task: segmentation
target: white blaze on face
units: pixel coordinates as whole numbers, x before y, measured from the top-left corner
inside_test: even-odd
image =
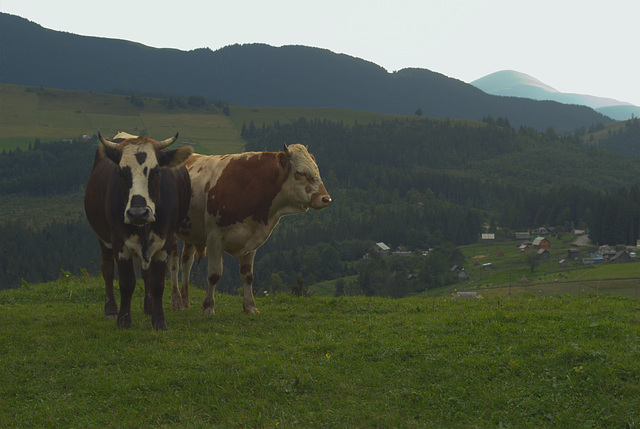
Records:
[[[330,204],[331,199],[324,186],[316,163],[314,159],[304,146],[297,144],[288,146],[293,155],[291,159],[296,188],[302,200],[309,206],[315,209],[323,208]]]
[[[127,204],[125,210],[125,223],[130,223],[127,213],[132,205],[137,207],[146,206],[151,212],[146,222],[151,222],[155,221],[155,203],[151,198],[149,194],[149,180],[151,174],[157,174],[158,164],[153,144],[149,143],[144,143],[139,145],[128,145],[123,149],[120,164],[121,171],[126,175],[130,174],[130,178],[131,182]]]

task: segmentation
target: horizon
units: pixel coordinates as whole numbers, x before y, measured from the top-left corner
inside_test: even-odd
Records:
[[[125,3],[121,0],[97,5],[90,18],[86,17],[84,4],[76,0],[44,1],[0,0],[0,12],[16,15],[49,29],[85,36],[126,40],[157,48],[170,48],[188,51],[206,47],[214,51],[233,44],[265,43],[272,46],[299,45],[325,49],[375,63],[389,72],[407,68],[423,68],[469,83],[496,72],[510,70],[526,74],[561,92],[610,98],[640,106],[640,86],[636,83],[640,68],[630,48],[637,37],[634,22],[640,11],[640,4],[631,0],[611,0],[606,10],[589,7],[582,2],[575,6],[546,0],[536,3],[536,7],[504,0],[439,2],[410,0],[400,5],[356,0],[346,2],[328,1],[320,8],[311,9],[291,0],[277,0],[268,4],[250,1],[241,4],[203,5],[187,0],[178,7],[167,1]]]

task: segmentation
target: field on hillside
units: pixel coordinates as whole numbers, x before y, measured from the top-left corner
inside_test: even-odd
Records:
[[[162,105],[160,99],[144,98],[144,109],[134,105],[124,96],[75,91],[69,91],[8,85],[0,85],[0,149],[11,149],[31,143],[37,137],[43,140],[77,138],[83,135],[94,135],[99,131],[106,136],[111,136],[120,131],[126,131],[132,133],[145,133],[159,139],[169,137],[177,132],[181,133],[181,140],[190,142],[203,153],[222,153],[241,150],[244,144],[233,124],[214,107],[191,110],[179,109],[171,110]]]
[[[575,237],[567,235],[559,238],[550,237],[551,247],[548,258],[539,259],[539,265],[532,270],[527,260],[528,252],[521,252],[516,241],[499,242],[490,246],[480,245],[466,246],[462,247],[467,262],[465,268],[469,275],[469,280],[457,283],[456,288],[460,290],[475,291],[491,296],[504,294],[505,290],[509,293],[527,292],[539,295],[550,295],[567,293],[580,294],[609,290],[629,296],[640,298],[640,263],[636,261],[618,264],[601,263],[591,266],[582,264],[582,258],[586,257],[597,250],[597,246],[577,248],[571,245]],[[566,268],[561,267],[559,261],[567,258],[569,249],[580,249],[580,258],[575,261],[569,261]],[[487,263],[492,264],[488,267],[482,266]]]
[[[357,122],[363,124],[402,116],[340,109],[288,109],[282,108],[230,106],[230,116],[223,115],[220,110],[212,106],[182,109],[168,109],[160,99],[144,97],[144,109],[133,105],[126,96],[0,84],[0,149],[12,150],[19,146],[25,148],[39,137],[42,141],[77,138],[83,135],[94,135],[99,131],[106,136],[111,136],[120,131],[126,131],[134,134],[143,132],[154,138],[165,139],[179,131],[181,141],[186,141],[193,145],[196,152],[206,154],[219,154],[241,152],[244,146],[240,133],[243,124],[253,123],[258,127],[278,121],[282,123],[292,122],[300,118],[341,121],[348,125]]]
[[[615,264],[605,262],[591,266],[582,264],[582,258],[597,250],[597,245],[580,248],[581,259],[569,263],[567,268],[560,267],[559,261],[566,258],[569,249],[576,249],[570,244],[575,237],[567,235],[558,239],[551,238],[552,246],[549,257],[539,261],[533,272],[527,261],[528,252],[521,252],[514,241],[503,241],[491,245],[475,244],[460,247],[465,256],[464,268],[470,278],[466,280],[459,280],[446,287],[427,291],[425,295],[432,296],[450,295],[458,291],[468,291],[477,292],[485,297],[501,297],[522,294],[529,294],[537,296],[550,296],[566,294],[575,295],[586,295],[590,293],[604,293],[627,296],[640,299],[640,261],[636,260],[630,262]],[[313,291],[320,296],[335,296],[335,280],[330,280],[312,286]],[[355,277],[345,278],[346,283],[357,281]],[[492,265],[484,267],[488,262]]]
[[[167,311],[168,332],[152,332],[149,319],[142,314],[142,286],[135,291],[132,328],[127,331],[116,330],[114,320],[102,317],[103,288],[100,278],[62,276],[58,282],[36,285],[24,284],[20,289],[0,291],[0,413],[5,427],[139,427],[143,426],[230,427],[583,427],[638,427],[640,423],[640,301],[630,298],[596,295],[537,298],[529,295],[496,299],[411,298],[398,300],[359,297],[337,298],[296,298],[285,294],[257,299],[260,315],[243,315],[240,296],[217,295],[216,317],[203,317],[198,310],[203,291],[193,290],[192,307],[182,312]]]

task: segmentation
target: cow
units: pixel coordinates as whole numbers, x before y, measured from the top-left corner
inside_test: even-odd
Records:
[[[185,164],[191,178],[192,190],[189,212],[185,222],[178,229],[177,234],[184,242],[181,263],[181,286],[178,290],[177,270],[172,270],[172,308],[178,310],[189,306],[188,282],[195,251],[201,257],[208,253],[207,290],[202,306],[203,314],[214,314],[214,293],[216,285],[222,274],[222,253],[226,252],[238,259],[243,292],[243,307],[246,314],[259,313],[252,291],[254,258],[257,249],[266,241],[282,216],[305,212],[310,208],[317,210],[327,207],[332,201],[322,181],[314,158],[303,145],[295,144],[288,146],[284,144],[283,150],[278,152],[248,152],[236,154],[204,156],[193,154]],[[170,264],[177,266],[179,257],[175,253]]]
[[[162,304],[162,298],[167,265],[175,240],[175,230],[187,214],[191,193],[189,176],[183,164],[194,151],[189,145],[173,150],[162,150],[175,142],[179,134],[161,142],[145,137],[132,136],[126,133],[118,133],[113,140],[107,140],[99,133],[100,144],[97,149],[91,174],[86,188],[84,204],[87,220],[98,236],[101,252],[101,268],[106,290],[104,311],[106,316],[117,316],[116,326],[127,329],[131,326],[131,301],[135,286],[134,259],[139,260],[145,287],[145,312],[151,315],[152,327],[156,330],[167,330]],[[113,294],[114,260],[117,266],[121,298],[119,311]]]

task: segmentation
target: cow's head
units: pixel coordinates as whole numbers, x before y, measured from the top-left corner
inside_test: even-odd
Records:
[[[187,146],[174,150],[161,150],[173,144],[177,140],[178,134],[171,138],[159,142],[150,138],[133,136],[121,132],[111,141],[106,139],[99,133],[99,139],[103,146],[105,155],[119,166],[120,187],[123,199],[126,203],[124,214],[124,223],[141,226],[155,221],[155,210],[160,194],[161,174],[160,170],[162,167],[175,168],[183,164],[193,151],[191,147]]]
[[[288,146],[284,144],[283,151],[278,153],[278,160],[281,166],[286,169],[290,168],[290,173],[293,177],[293,181],[289,180],[294,194],[297,201],[300,202],[305,210],[310,207],[316,210],[322,209],[328,206],[332,201],[323,183],[314,157],[310,154],[305,146],[299,144],[295,144]]]

